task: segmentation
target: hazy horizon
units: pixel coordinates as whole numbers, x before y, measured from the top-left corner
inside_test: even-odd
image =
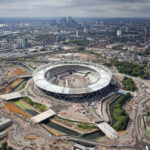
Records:
[[[93,17],[112,18],[133,18],[138,17],[142,18],[149,17],[150,11],[150,1],[148,0],[131,0],[133,1],[127,0],[76,0],[27,0],[0,0],[0,8],[1,6],[0,13],[0,18],[7,17],[40,17],[46,17],[44,18],[51,17],[62,17],[66,16],[81,17]]]

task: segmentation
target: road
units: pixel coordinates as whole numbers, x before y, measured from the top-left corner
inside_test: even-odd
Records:
[[[139,87],[142,92],[143,95],[140,97],[141,100],[136,108],[135,123],[135,129],[136,143],[135,147],[137,150],[141,150],[141,148],[145,148],[145,146],[148,146],[150,149],[150,144],[144,142],[142,137],[141,136],[140,131],[140,127],[141,129],[144,128],[140,126],[140,122],[144,112],[144,105],[149,99],[149,92],[148,94],[144,88],[143,89],[142,83],[141,81],[140,87]],[[149,136],[147,135],[145,134],[145,137]],[[150,138],[150,137],[147,137],[149,138]]]

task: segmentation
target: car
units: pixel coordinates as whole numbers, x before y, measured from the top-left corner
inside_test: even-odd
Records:
[[[116,145],[115,144],[111,144],[111,147],[116,147]]]

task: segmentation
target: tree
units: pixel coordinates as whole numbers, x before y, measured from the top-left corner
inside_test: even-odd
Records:
[[[13,150],[13,148],[9,146],[7,149],[8,150]]]
[[[124,73],[132,76],[140,76],[142,78],[146,79],[150,79],[150,74],[147,69],[143,66],[140,66],[139,64],[123,61],[125,62],[120,62],[113,60],[110,61],[116,66],[120,73]]]
[[[7,142],[3,142],[5,143],[1,143],[3,144],[1,146],[2,150],[7,150]]]
[[[113,112],[113,116],[115,120],[115,124],[112,126],[118,131],[126,129],[129,119],[129,118],[126,114],[122,108],[122,106],[125,101],[125,100],[129,99],[131,95],[130,94],[130,93],[125,94],[127,95],[121,95],[117,100],[115,103]]]
[[[136,87],[134,82],[132,78],[125,78],[123,82],[125,86],[125,89],[131,91],[135,91]]]

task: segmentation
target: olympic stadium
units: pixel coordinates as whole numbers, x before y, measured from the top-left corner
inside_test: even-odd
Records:
[[[47,95],[52,96],[58,98],[68,98],[72,99],[79,98],[92,97],[101,94],[106,91],[109,87],[112,79],[112,75],[110,71],[104,67],[100,65],[87,62],[64,61],[63,61],[59,62],[52,62],[42,66],[38,68],[34,71],[33,76],[33,80],[36,86]]]

